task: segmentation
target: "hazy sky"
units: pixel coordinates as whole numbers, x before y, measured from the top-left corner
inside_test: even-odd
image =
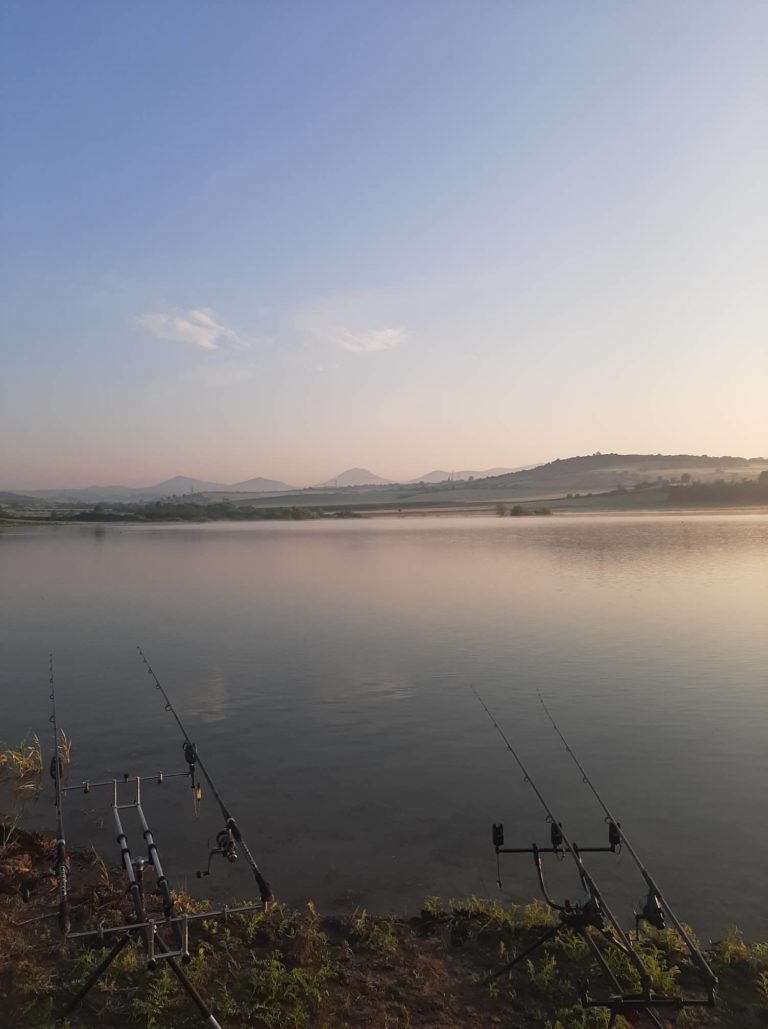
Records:
[[[303,485],[360,464],[391,478],[412,477],[432,469],[507,466],[598,450],[756,455],[768,453],[768,61],[768,5],[762,0],[579,0],[418,0],[171,0],[140,2],[5,0],[0,34],[1,486],[10,489],[112,482],[144,484],[179,473],[229,482],[260,474]]]

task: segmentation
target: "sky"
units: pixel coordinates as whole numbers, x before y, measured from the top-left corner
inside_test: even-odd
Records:
[[[136,0],[132,2],[4,0],[0,43],[0,489],[118,484],[144,485],[180,474],[229,483],[260,475],[299,485],[326,480],[349,466],[364,466],[390,479],[410,479],[434,469],[510,467],[595,451],[768,455],[768,5],[762,0],[581,0],[419,0]]]

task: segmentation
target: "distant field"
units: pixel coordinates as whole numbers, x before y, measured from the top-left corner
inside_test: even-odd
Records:
[[[678,481],[685,476],[700,482],[739,480],[743,477],[756,478],[768,467],[768,460],[718,459],[686,459],[666,456],[635,458],[625,455],[604,455],[600,457],[570,459],[474,482],[461,482],[319,490],[300,490],[284,493],[201,493],[189,498],[202,503],[223,500],[256,504],[260,507],[279,506],[346,507],[361,511],[382,509],[471,508],[477,505],[493,505],[499,501],[526,504],[551,500],[560,509],[584,510],[589,509],[646,509],[667,503],[660,495],[663,488],[660,480]],[[600,502],[583,496],[574,502],[562,499],[567,493],[602,494]],[[628,495],[604,496],[620,486],[629,490]],[[634,492],[634,486],[645,482],[650,487]],[[658,489],[650,484],[660,481]]]
[[[688,481],[705,484],[720,482],[737,483],[744,479],[755,480],[768,468],[768,459],[754,459],[681,455],[637,455],[595,454],[554,461],[540,466],[473,481],[309,489],[262,492],[223,490],[186,493],[170,498],[172,503],[187,505],[227,503],[272,511],[277,508],[315,509],[329,513],[388,514],[465,513],[489,513],[500,503],[530,507],[545,506],[558,513],[671,510],[666,493],[668,486]],[[85,499],[63,503],[4,492],[0,497],[7,517],[22,518],[64,517],[93,511],[94,504]],[[715,497],[696,505],[687,500],[686,511],[696,506],[709,511],[715,506],[733,511],[735,502],[726,500],[720,505]],[[126,517],[131,509],[108,501],[105,513]],[[751,511],[757,505],[748,501]]]

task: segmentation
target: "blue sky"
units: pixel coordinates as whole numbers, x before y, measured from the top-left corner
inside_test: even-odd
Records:
[[[388,2],[59,2],[6,0],[0,46],[0,171],[1,487],[14,488],[110,481],[143,484],[180,473],[229,482],[261,474],[303,485],[361,463],[392,479],[442,468],[507,466],[597,450],[768,454],[767,378],[768,178],[768,6],[761,2]]]

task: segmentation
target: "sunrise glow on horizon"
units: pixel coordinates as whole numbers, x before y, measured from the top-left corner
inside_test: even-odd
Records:
[[[768,299],[767,6],[761,2],[525,3],[403,2],[254,4],[186,2],[134,5],[7,2],[0,48],[1,367],[0,386],[0,488],[14,490],[108,483],[146,485],[180,474],[229,484],[259,475],[297,485],[315,484],[355,465],[400,482],[437,469],[514,467],[592,452],[768,455]]]

